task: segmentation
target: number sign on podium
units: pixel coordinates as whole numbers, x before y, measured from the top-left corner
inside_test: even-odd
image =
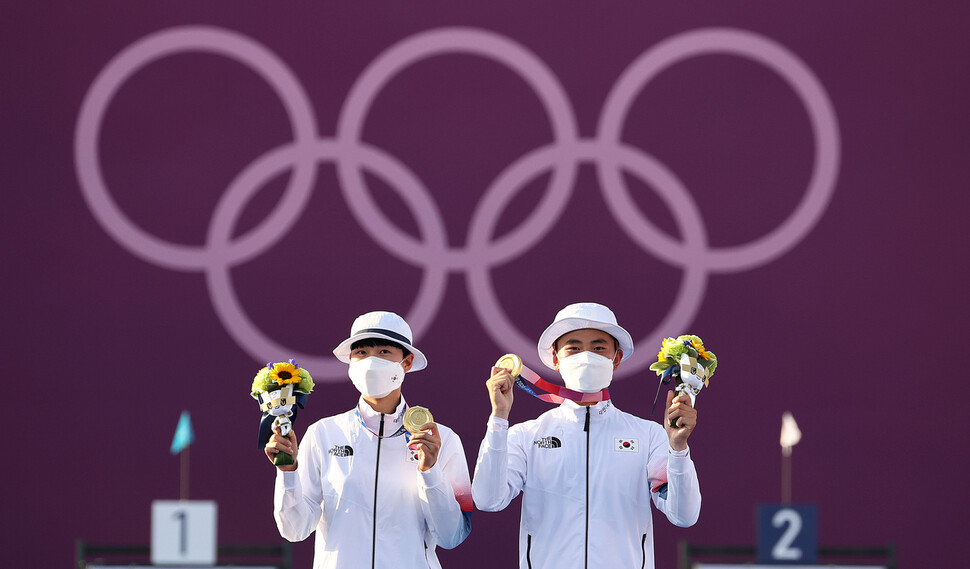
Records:
[[[152,503],[151,543],[151,562],[155,565],[184,565],[188,564],[207,565],[215,565],[217,550],[217,509],[215,501],[169,501],[157,500]]]
[[[757,559],[760,564],[814,564],[817,560],[817,509],[815,505],[759,505],[757,519]]]

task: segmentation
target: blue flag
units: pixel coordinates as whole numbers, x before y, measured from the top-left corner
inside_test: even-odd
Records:
[[[171,454],[177,454],[194,441],[194,432],[191,423],[189,412],[184,409],[179,419],[170,449]]]

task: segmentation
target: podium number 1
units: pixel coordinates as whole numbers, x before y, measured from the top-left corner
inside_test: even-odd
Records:
[[[153,565],[214,565],[217,557],[217,507],[214,501],[171,501],[157,500],[152,503],[151,560]]]
[[[186,512],[183,510],[178,510],[173,517],[177,519],[179,524],[179,549],[180,555],[185,555],[187,548],[187,533]]]

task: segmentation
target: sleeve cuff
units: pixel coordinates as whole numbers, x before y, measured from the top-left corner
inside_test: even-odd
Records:
[[[691,461],[690,456],[690,449],[689,447],[681,451],[676,451],[668,447],[668,461],[667,468],[669,473],[681,474],[687,472],[690,468]]]
[[[490,417],[487,424],[487,428],[485,440],[488,448],[497,451],[505,451],[507,448],[507,443],[509,428],[509,424],[508,420],[496,417]]]
[[[668,444],[668,455],[672,457],[685,457],[689,456],[690,448],[689,446],[683,450],[679,451],[674,450]]]
[[[487,423],[487,427],[489,431],[498,430],[507,430],[509,427],[509,420],[493,416],[490,416]]]
[[[282,483],[282,488],[285,490],[294,490],[300,487],[299,476],[296,471],[281,471],[277,469],[277,481]]]
[[[419,487],[423,487],[425,489],[432,488],[441,484],[444,482],[444,478],[442,474],[442,469],[437,463],[426,471],[422,471],[418,470]]]

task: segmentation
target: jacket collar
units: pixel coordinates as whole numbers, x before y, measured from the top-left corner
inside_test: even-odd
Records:
[[[580,405],[570,400],[566,400],[560,405],[559,410],[564,416],[568,420],[582,423],[585,422],[587,406]],[[588,407],[590,412],[590,417],[591,421],[595,421],[600,420],[607,416],[615,407],[610,400],[598,402]]]
[[[357,408],[363,421],[367,427],[375,432],[379,430],[381,413],[374,410],[361,396],[358,401]],[[393,433],[399,428],[403,419],[403,415],[407,407],[403,394],[398,406],[392,414],[385,414],[385,433]]]

